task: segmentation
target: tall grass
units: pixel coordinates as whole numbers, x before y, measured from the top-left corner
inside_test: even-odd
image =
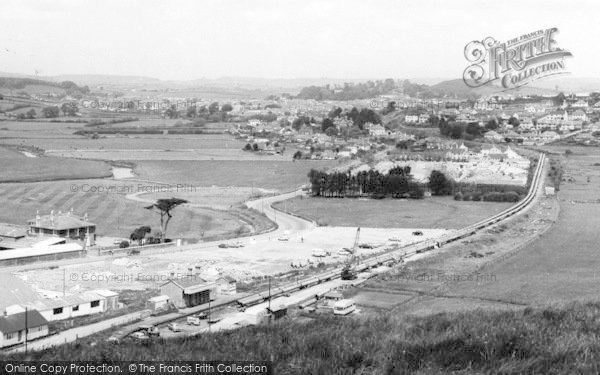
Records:
[[[477,310],[465,313],[446,313],[419,318],[402,318],[390,312],[380,313],[360,318],[337,318],[330,316],[321,316],[307,323],[293,322],[282,322],[260,327],[250,327],[234,331],[208,334],[193,338],[155,341],[145,346],[101,343],[91,347],[89,340],[41,352],[30,353],[28,359],[53,360],[188,360],[274,360],[276,374],[359,374],[451,373],[468,374],[476,373],[531,374],[594,373],[599,371],[600,355],[600,303],[578,304],[560,308],[528,309],[506,312]],[[26,358],[24,354],[4,355],[4,360],[22,360]]]

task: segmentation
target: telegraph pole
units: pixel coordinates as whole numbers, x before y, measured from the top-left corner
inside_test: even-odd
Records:
[[[27,340],[28,322],[28,308],[26,305],[25,310],[25,337],[24,348],[26,354],[27,352]]]
[[[268,321],[270,325],[272,313],[271,310],[271,277],[269,274],[269,284],[268,282],[269,288],[269,294],[268,305],[269,319]]]

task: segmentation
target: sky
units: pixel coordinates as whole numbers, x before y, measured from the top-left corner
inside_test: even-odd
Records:
[[[466,43],[488,37],[503,41],[541,29],[557,27],[560,31],[556,38],[559,46],[572,52],[574,57],[566,61],[567,69],[576,77],[600,77],[600,48],[592,41],[600,32],[600,2],[589,0],[564,1],[550,0],[491,1],[485,0],[383,0],[379,1],[331,0],[161,0],[1,0],[0,5],[0,71],[48,76],[66,74],[99,74],[148,76],[168,80],[185,80],[228,76],[270,78],[460,78],[468,64],[463,54]]]

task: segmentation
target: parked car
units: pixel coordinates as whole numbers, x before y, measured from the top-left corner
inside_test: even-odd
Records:
[[[120,341],[118,337],[114,336],[110,336],[106,341],[106,342],[111,343],[118,344]]]
[[[173,332],[179,332],[181,331],[181,327],[176,323],[170,323],[167,328]]]
[[[412,232],[412,235],[417,236],[422,236],[423,234],[423,232],[419,230]]]
[[[133,332],[130,336],[133,340],[140,341],[144,341],[149,339],[149,337],[146,333],[139,331],[135,332]]]
[[[285,235],[283,235],[277,239],[280,241],[289,241],[289,236]]]
[[[197,314],[196,313],[196,317],[200,319],[207,319],[208,317],[208,316],[205,312],[201,312]]]
[[[401,242],[401,239],[399,237],[393,236],[395,237],[391,237],[387,240],[394,242]]]
[[[149,324],[145,325],[140,326],[140,331],[151,337],[154,336],[158,337],[159,335],[160,337],[160,333],[157,327],[153,325]]]
[[[201,324],[201,322],[199,318],[194,316],[189,316],[188,318],[187,316],[186,323],[189,325],[195,325],[197,326]]]
[[[374,247],[373,245],[366,243],[361,243],[363,244],[359,244],[359,248],[368,249],[373,249]]]
[[[222,243],[217,246],[220,248],[228,248],[228,245],[224,243]]]

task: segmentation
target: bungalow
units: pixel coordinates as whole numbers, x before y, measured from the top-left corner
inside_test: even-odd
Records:
[[[26,339],[31,340],[46,336],[48,335],[48,322],[37,310],[27,310],[25,311],[9,315],[0,316],[0,348],[11,346],[23,343]]]
[[[47,321],[55,321],[102,313],[119,308],[118,299],[118,294],[108,290],[98,290],[85,292],[79,295],[75,295],[56,298],[38,300],[27,304],[26,306],[32,309],[38,310]],[[107,297],[100,294],[105,294]]]
[[[171,279],[160,286],[160,295],[167,295],[176,308],[182,308],[191,307],[207,303],[211,300],[213,300],[217,287],[216,283],[212,282],[208,282],[198,277],[187,277],[189,278]]]

